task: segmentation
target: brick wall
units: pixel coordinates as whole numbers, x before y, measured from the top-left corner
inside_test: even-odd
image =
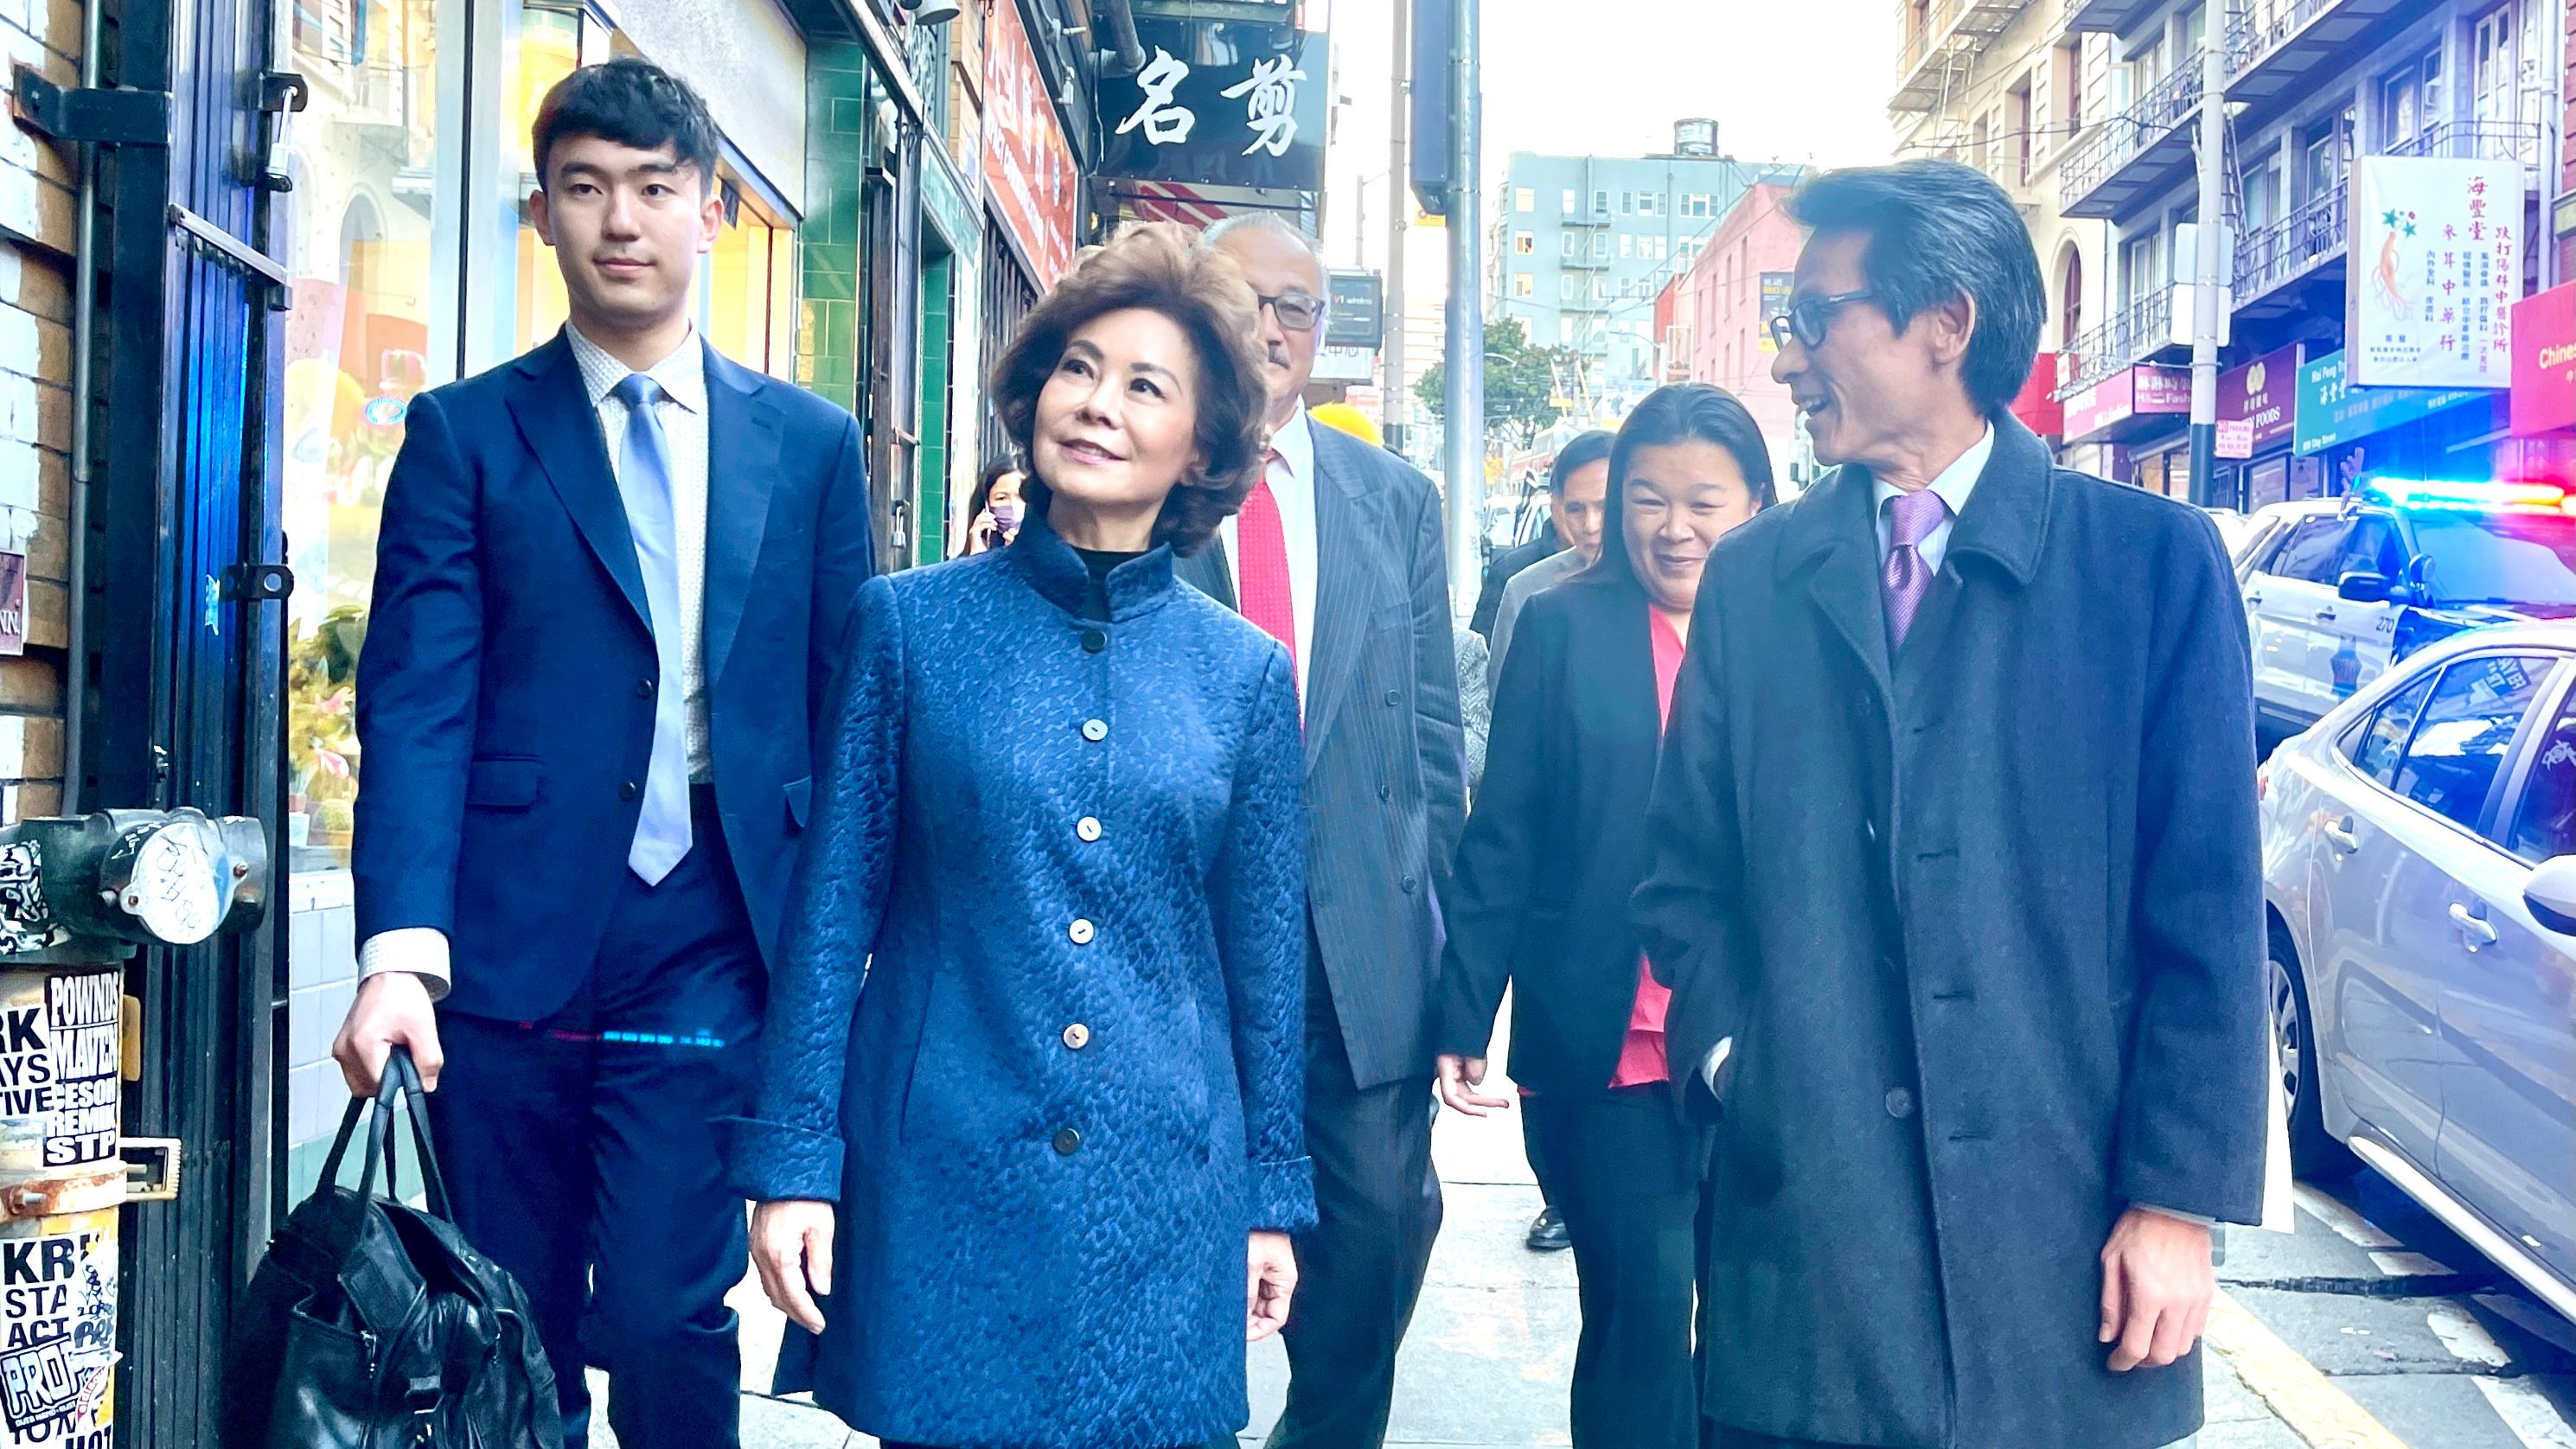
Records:
[[[0,545],[13,539],[28,556],[28,647],[24,658],[0,658],[0,820],[52,813],[59,807],[63,744],[62,665],[66,642],[67,513],[70,490],[71,260],[75,242],[74,154],[13,123],[0,127]],[[76,0],[0,0],[0,42],[11,64],[33,67],[61,85],[76,85],[82,14]]]

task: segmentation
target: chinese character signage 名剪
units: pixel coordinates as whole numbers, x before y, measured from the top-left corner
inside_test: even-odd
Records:
[[[2523,191],[2520,161],[2374,156],[2356,159],[2353,169],[2347,365],[2349,386],[2505,388],[2511,375],[2511,308],[2521,294]]]
[[[1102,174],[1119,178],[1306,191],[1321,190],[1330,68],[1326,36],[1267,23],[1139,18],[1138,29],[1147,62],[1133,78],[1101,80]]]

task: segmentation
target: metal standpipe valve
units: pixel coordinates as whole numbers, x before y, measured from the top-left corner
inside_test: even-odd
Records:
[[[116,1334],[118,1209],[124,1202],[176,1196],[179,1147],[175,1140],[119,1138],[126,1002],[121,967],[140,944],[187,946],[255,926],[264,914],[268,885],[266,830],[260,821],[184,809],[27,820],[0,833],[0,1448],[109,1449]],[[129,1192],[128,1152],[150,1168],[141,1190]]]

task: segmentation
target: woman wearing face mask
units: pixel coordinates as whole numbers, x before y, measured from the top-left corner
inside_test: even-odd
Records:
[[[974,554],[1009,544],[1017,537],[1023,516],[1022,472],[1010,464],[998,464],[987,467],[970,499],[970,522],[965,553]]]
[[[1132,231],[1086,259],[1032,312],[996,369],[992,393],[1030,475],[1018,541],[982,556],[870,580],[860,594],[781,967],[773,978],[756,1119],[734,1124],[732,1175],[757,1208],[752,1254],[770,1300],[812,1332],[816,1401],[887,1444],[1169,1449],[1231,1434],[1248,1420],[1244,1339],[1265,1337],[1285,1321],[1295,1274],[1287,1233],[1313,1223],[1312,1171],[1302,1149],[1303,757],[1287,652],[1253,625],[1174,578],[1173,554],[1205,547],[1259,476],[1266,393],[1249,289],[1232,264],[1169,225]]]
[[[1776,498],[1769,457],[1753,418],[1731,394],[1691,383],[1653,392],[1621,427],[1611,454],[1601,557],[1590,569],[1528,601],[1494,701],[1487,774],[1459,850],[1437,1032],[1439,1095],[1454,1110],[1482,1116],[1510,1104],[1482,1091],[1488,1040],[1507,983],[1514,987],[1512,1067],[1549,1150],[1554,1199],[1572,1235],[1583,1321],[1572,1386],[1572,1434],[1577,1449],[1693,1449],[1701,1428],[1692,1352],[1703,1137],[1675,1108],[1661,1030],[1668,992],[1647,974],[1626,902],[1646,869],[1643,827],[1663,724],[1689,631],[1691,611],[1712,545]]]

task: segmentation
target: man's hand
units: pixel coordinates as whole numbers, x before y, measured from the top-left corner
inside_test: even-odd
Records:
[[[1468,1116],[1483,1117],[1512,1106],[1510,1099],[1483,1095],[1479,1091],[1487,1071],[1487,1059],[1466,1057],[1451,1052],[1437,1056],[1437,1094],[1447,1106]]]
[[[830,1295],[835,1211],[831,1202],[786,1200],[758,1203],[751,1224],[752,1258],[768,1301],[795,1322],[818,1335],[824,1329],[824,1319],[815,1298]]]
[[[363,980],[331,1051],[353,1095],[364,1098],[375,1097],[393,1046],[408,1047],[425,1089],[434,1090],[444,1061],[431,998],[422,978],[408,971],[387,971]]]
[[[2107,1365],[2114,1372],[2169,1366],[2189,1353],[2204,1331],[2216,1285],[2209,1227],[2141,1208],[2131,1208],[2117,1221],[2102,1253],[2103,1283],[2098,1342],[2114,1346]]]
[[[1290,1237],[1280,1232],[1254,1231],[1249,1236],[1247,1342],[1259,1342],[1278,1332],[1287,1320],[1298,1275]]]

